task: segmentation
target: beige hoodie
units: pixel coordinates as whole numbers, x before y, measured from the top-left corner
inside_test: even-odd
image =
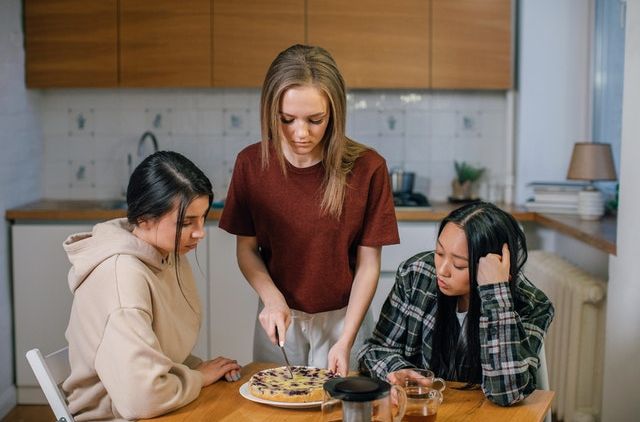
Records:
[[[202,361],[190,355],[196,342],[200,325],[200,306],[197,291],[186,256],[180,260],[178,281],[172,256],[166,259],[152,246],[132,234],[133,227],[123,218],[95,225],[91,233],[81,233],[69,236],[63,245],[72,265],[68,279],[74,299],[66,335],[69,345],[71,374],[62,385],[67,394],[70,409],[77,421],[94,420],[151,418],[178,408],[194,400],[201,390],[202,374],[193,368]]]

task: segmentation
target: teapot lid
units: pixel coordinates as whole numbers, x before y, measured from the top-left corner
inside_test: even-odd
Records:
[[[383,380],[374,379],[360,376],[354,377],[334,378],[324,383],[324,390],[328,392],[332,398],[334,398],[346,401],[363,402],[375,400],[389,395],[390,384]]]

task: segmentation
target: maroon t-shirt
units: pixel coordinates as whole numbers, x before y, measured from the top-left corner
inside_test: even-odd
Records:
[[[260,143],[245,148],[238,155],[219,226],[231,234],[246,236],[256,236],[261,255],[275,284],[283,294],[290,308],[309,313],[316,313],[343,308],[347,305],[352,285],[358,246],[380,246],[400,243],[387,167],[383,158],[373,150],[366,151],[357,159],[348,178],[343,212],[339,220],[329,215],[321,215],[323,163],[306,168],[297,168],[287,163],[287,177],[283,174],[275,153],[271,149],[269,166],[262,170]]]

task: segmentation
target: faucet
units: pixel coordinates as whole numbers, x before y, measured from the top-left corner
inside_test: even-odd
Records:
[[[144,152],[144,144],[146,139],[150,138],[154,152],[158,152],[158,144],[157,139],[154,134],[150,131],[145,131],[140,138],[138,142],[137,151],[138,162],[142,161],[142,159]],[[129,152],[127,155],[127,162],[128,176],[124,186],[123,187],[120,195],[126,198],[127,186],[129,180],[133,172],[133,161],[132,156]]]
[[[138,145],[137,153],[138,159],[141,159],[143,155],[144,147],[144,143],[147,138],[150,138],[153,146],[153,151],[156,152],[158,151],[158,144],[157,139],[154,134],[150,131],[145,131],[147,132],[144,132],[139,140]]]

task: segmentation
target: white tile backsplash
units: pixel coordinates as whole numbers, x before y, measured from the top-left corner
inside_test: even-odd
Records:
[[[405,118],[405,131],[408,140],[419,138],[424,140],[425,146],[427,143],[427,139],[431,131],[431,113],[425,110],[415,109],[410,109],[406,111]]]
[[[225,196],[236,155],[243,147],[260,140],[259,104],[261,92],[257,89],[153,90],[135,89],[109,90],[48,90],[43,92],[40,103],[45,146],[44,151],[45,197],[105,198],[119,195],[128,178],[127,155],[131,153],[134,167],[140,160],[137,156],[137,143],[143,132],[149,129],[156,134],[161,149],[173,149],[187,155],[211,177],[217,199]],[[450,182],[453,175],[453,160],[465,160],[491,169],[486,175],[495,178],[505,173],[506,99],[502,92],[466,92],[391,90],[360,90],[349,92],[347,108],[347,133],[351,138],[373,147],[386,158],[389,167],[401,167],[417,173],[415,189],[436,200],[444,200],[450,193]],[[83,180],[77,180],[78,172],[84,164]]]
[[[251,131],[252,125],[250,121],[250,112],[249,108],[243,108],[236,106],[237,107],[223,108],[223,135],[236,137],[241,136],[246,136],[248,137]]]
[[[171,107],[163,108],[147,107],[145,110],[145,130],[159,134],[172,135],[173,131],[173,110]]]
[[[221,135],[224,131],[223,125],[224,117],[223,109],[215,109],[207,108],[205,109],[198,109],[194,110],[197,117],[197,133],[204,135]]]
[[[378,121],[379,133],[384,137],[405,137],[405,125],[406,121],[405,110],[397,108],[392,110],[392,108],[381,111]]]

